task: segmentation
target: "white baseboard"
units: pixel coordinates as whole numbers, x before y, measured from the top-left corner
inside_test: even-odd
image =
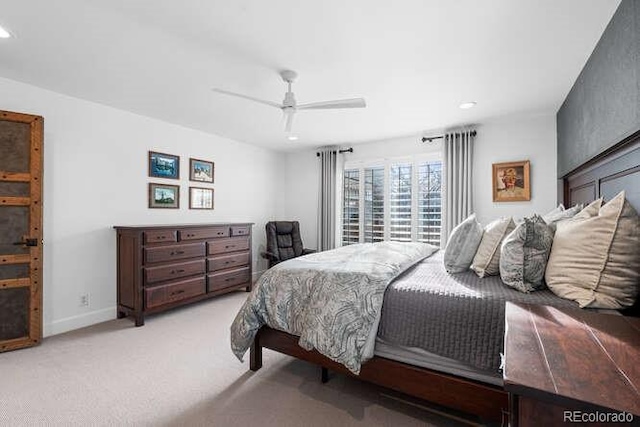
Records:
[[[46,337],[59,334],[106,321],[111,320],[116,318],[116,307],[112,307],[65,318],[44,325],[43,335]]]
[[[86,313],[57,320],[45,325],[43,331],[44,337],[52,336],[106,321],[111,320],[116,318],[116,307],[111,307]],[[252,273],[252,283],[255,283],[266,270],[258,271]]]

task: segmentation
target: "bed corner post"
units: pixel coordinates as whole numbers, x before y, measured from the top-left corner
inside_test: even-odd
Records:
[[[260,344],[259,339],[260,335],[260,331],[258,331],[250,348],[250,370],[255,371],[259,370],[262,366],[262,347]]]

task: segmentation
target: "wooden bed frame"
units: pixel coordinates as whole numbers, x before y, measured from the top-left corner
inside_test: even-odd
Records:
[[[508,395],[503,388],[375,356],[363,365],[360,374],[357,378],[389,388],[434,403],[479,416],[485,421],[500,422],[508,412]],[[571,206],[577,203],[586,203],[600,197],[610,199],[622,189],[627,191],[626,197],[640,213],[640,130],[630,137],[576,169],[563,178],[563,199],[565,206]],[[326,381],[327,369],[353,376],[345,367],[327,358],[316,351],[307,351],[298,346],[298,337],[265,326],[260,329],[250,350],[250,369],[255,372],[262,367],[262,349],[266,348],[322,366],[322,380]],[[638,314],[640,302],[631,310],[631,314]]]

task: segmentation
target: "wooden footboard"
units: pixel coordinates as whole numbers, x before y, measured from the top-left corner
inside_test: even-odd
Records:
[[[449,375],[376,356],[362,366],[360,375],[355,376],[342,365],[331,360],[316,351],[307,351],[298,346],[298,337],[263,326],[256,336],[250,352],[250,369],[255,372],[262,367],[262,348],[266,348],[307,361],[328,369],[396,390],[421,399],[478,416],[487,421],[502,421],[503,413],[508,411],[508,394],[501,388]]]

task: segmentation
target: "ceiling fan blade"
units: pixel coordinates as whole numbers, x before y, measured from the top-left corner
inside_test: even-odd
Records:
[[[212,91],[223,94],[237,97],[249,100],[263,104],[281,109],[284,107],[281,104],[273,102],[260,99],[245,95],[217,88],[213,88]]]
[[[362,108],[366,107],[366,101],[362,98],[355,98],[349,99],[317,102],[297,105],[296,109],[300,110],[309,109],[331,109],[354,108]]]
[[[291,132],[293,120],[294,113],[293,111],[289,111],[285,113],[286,115],[286,117],[285,132],[289,133],[290,132]]]

